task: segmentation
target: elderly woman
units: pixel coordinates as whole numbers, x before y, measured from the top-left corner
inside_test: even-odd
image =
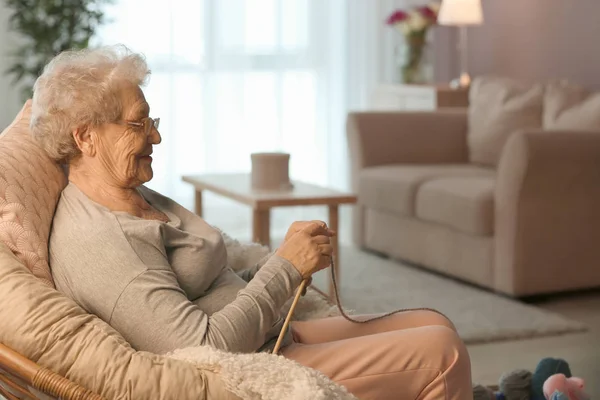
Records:
[[[53,159],[69,166],[69,182],[58,203],[49,244],[50,262],[56,287],[89,312],[98,316],[120,332],[134,348],[159,354],[186,347],[207,345],[230,352],[254,352],[271,350],[283,323],[282,307],[302,281],[330,264],[332,231],[322,221],[292,223],[283,243],[274,253],[237,275],[228,265],[226,249],[220,232],[202,219],[166,197],[144,186],[153,177],[152,158],[153,146],[160,144],[159,119],[150,118],[150,108],[141,89],[150,72],[143,58],[120,47],[107,47],[102,49],[64,52],[49,63],[35,84],[32,109],[31,127],[33,134]],[[371,323],[357,324],[338,318],[293,323],[286,334],[282,354],[304,365],[319,370],[363,399],[444,399],[467,400],[472,398],[469,357],[451,322],[436,312],[414,311],[397,314]]]

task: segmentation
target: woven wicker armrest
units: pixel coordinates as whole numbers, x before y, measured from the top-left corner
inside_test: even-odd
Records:
[[[39,399],[39,397],[35,392],[36,390],[54,398],[59,398],[65,400],[103,400],[102,397],[55,373],[48,369],[41,366],[30,360],[8,347],[0,343],[0,394],[10,400],[17,399]]]

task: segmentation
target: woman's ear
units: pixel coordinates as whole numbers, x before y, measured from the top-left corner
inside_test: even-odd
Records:
[[[89,156],[94,156],[96,152],[96,148],[91,130],[86,127],[77,127],[73,132],[73,137],[77,146],[82,153],[83,154]]]

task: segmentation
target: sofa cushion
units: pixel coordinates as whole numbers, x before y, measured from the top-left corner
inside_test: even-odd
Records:
[[[48,285],[53,286],[48,260],[48,240],[51,223],[57,202],[66,183],[66,178],[61,167],[50,159],[44,151],[34,140],[30,134],[29,123],[31,112],[31,102],[28,101],[12,123],[0,134],[0,241],[7,245],[35,275]]]
[[[542,84],[528,85],[507,78],[489,77],[479,77],[474,80],[469,93],[470,100],[467,140],[468,138],[469,156],[471,162],[489,166],[497,166],[503,148],[510,135],[521,129],[538,129],[542,126],[543,88]]]
[[[370,209],[365,209],[365,246],[370,249],[438,271],[446,275],[469,281],[485,287],[494,287],[494,272],[493,268],[494,252],[494,237],[471,235],[440,224],[434,224],[415,218],[398,216]]]
[[[392,213],[404,216],[415,216],[415,200],[419,187],[430,180],[442,177],[464,177],[493,176],[494,170],[473,165],[462,164],[416,165],[404,164],[402,165],[390,165],[365,168],[360,172],[358,198],[360,204],[373,209]]]
[[[600,132],[600,92],[592,92],[580,86],[566,82],[552,82],[547,85],[544,100],[543,127],[548,130],[588,130]]]
[[[469,234],[489,236],[493,235],[494,229],[494,196],[495,178],[491,176],[484,176],[480,177],[454,177],[433,179],[423,184],[418,190],[416,204],[416,216],[425,221],[439,223]]]

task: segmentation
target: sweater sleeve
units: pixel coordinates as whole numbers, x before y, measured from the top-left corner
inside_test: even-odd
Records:
[[[254,352],[264,344],[266,334],[279,319],[280,310],[301,281],[302,277],[290,262],[273,254],[246,287],[238,292],[236,299],[219,311],[209,316],[189,300],[178,284],[175,274],[171,271],[163,269],[149,269],[139,275],[126,286],[115,305],[110,322],[136,349],[161,354],[180,348],[202,345],[209,345],[222,350],[233,352]]]
[[[250,267],[237,272],[237,275],[247,282],[250,282],[263,265],[273,256],[274,252],[271,252],[264,257],[256,263]]]

